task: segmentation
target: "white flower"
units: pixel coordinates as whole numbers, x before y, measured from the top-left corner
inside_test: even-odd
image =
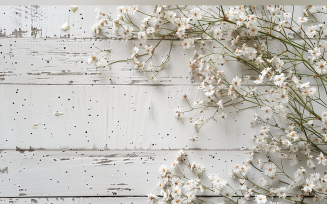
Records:
[[[143,22],[140,26],[140,30],[143,31],[145,31],[143,30],[147,27],[146,26]]]
[[[181,202],[185,199],[182,199],[182,198],[178,196],[179,197],[174,197],[172,201],[171,200],[171,204],[178,204],[183,203]]]
[[[192,191],[196,190],[197,184],[195,180],[188,180],[184,185],[183,187],[185,190],[189,192]]]
[[[146,32],[142,31],[141,30],[138,34],[138,39],[142,41],[143,42],[144,42],[148,39],[147,38]]]
[[[203,104],[203,101],[199,100],[195,101],[194,101],[193,105],[196,106],[194,105],[199,105]]]
[[[153,35],[153,34],[155,31],[156,30],[152,27],[148,27],[146,31],[147,34],[149,35]]]
[[[184,183],[183,180],[178,177],[173,177],[171,183],[172,187],[173,187],[177,186],[182,187]]]
[[[166,13],[166,18],[172,23],[174,23],[175,22],[176,14],[174,11],[170,10]]]
[[[219,114],[218,115],[218,116],[221,120],[222,121],[226,120],[227,116],[228,115],[222,112]]]
[[[265,76],[259,75],[260,76],[256,79],[258,80],[252,81],[256,84],[261,84],[263,81],[263,77]]]
[[[264,110],[266,114],[265,115],[266,120],[267,119],[271,117],[272,115],[272,111],[270,107],[266,106],[265,106],[261,108],[263,109],[261,110]]]
[[[177,30],[176,35],[180,38],[182,38],[184,36],[185,32],[185,27],[179,27]]]
[[[276,165],[272,163],[271,163],[269,164],[268,164],[265,166],[266,170],[264,172],[266,176],[273,177],[275,175],[276,169]]]
[[[313,38],[317,36],[318,32],[315,30],[317,30],[317,26],[313,25],[311,25],[310,27],[309,25],[307,32],[306,33],[309,38]]]
[[[108,63],[108,62],[107,58],[103,57],[105,58],[101,58],[101,59],[97,61],[96,66],[101,67],[105,67]]]
[[[219,109],[223,109],[223,101],[221,100],[220,99],[217,103]]]
[[[283,200],[286,196],[286,192],[287,188],[285,187],[279,187],[281,188],[277,188],[276,191],[278,193],[276,193],[279,198],[283,198]]]
[[[327,72],[327,66],[326,61],[321,59],[320,61],[315,64],[315,70],[316,70],[318,74],[326,74]]]
[[[125,32],[127,37],[130,38],[132,37],[133,33],[131,32],[135,29],[133,27],[129,26],[125,28]]]
[[[241,85],[241,77],[240,79],[237,75],[234,79],[233,77],[232,84],[235,85],[236,87],[240,87]]]
[[[315,165],[312,159],[308,159],[307,162],[307,166],[310,168],[314,168],[315,166]],[[310,156],[312,156],[311,154]]]
[[[199,8],[193,8],[190,12],[190,13],[192,17],[190,18],[195,19],[202,19],[202,16]]]
[[[255,198],[255,202],[256,200],[257,204],[265,204],[267,201],[267,199],[265,195],[256,195]]]
[[[122,9],[122,13],[127,14],[132,14],[132,12],[133,12],[131,7],[129,6],[125,6],[123,10]]]
[[[159,174],[160,172],[161,176],[165,177],[163,176],[167,176],[166,175],[168,171],[167,167],[164,165],[162,165],[159,170]]]
[[[266,180],[263,178],[260,179],[262,186],[266,186],[268,184],[267,180]]]
[[[191,164],[191,169],[194,173],[196,175],[201,175],[205,170],[206,169],[202,166],[198,164],[196,164],[193,162],[192,166]]]
[[[260,55],[256,58],[255,62],[257,63],[261,63],[265,61],[262,60],[262,55]]]
[[[134,47],[132,51],[131,59],[132,58],[134,58],[139,51],[139,48],[138,47]]]
[[[119,19],[115,19],[112,21],[113,31],[118,32],[119,29],[121,25],[120,26]],[[97,28],[98,30],[99,28],[101,32],[101,28],[100,28],[101,24],[99,22],[98,24],[100,25],[95,25],[97,24],[93,25],[98,27]]]
[[[302,189],[304,192],[310,193],[315,185],[313,181],[309,179],[306,179],[306,183]]]
[[[96,35],[100,33],[101,29],[101,24],[100,23],[96,23],[91,27],[91,31],[93,32],[93,35]]]
[[[287,19],[291,18],[292,17],[291,13],[284,13],[284,18]]]
[[[194,38],[187,38],[189,39],[184,39],[184,40],[181,44],[181,45],[183,48],[184,49],[188,49],[192,47],[194,47]]]
[[[136,11],[137,11],[139,6],[137,5],[133,5],[132,10],[132,15],[135,15]]]
[[[318,59],[321,55],[320,48],[319,47],[315,47],[314,50],[310,50],[308,51],[311,55],[311,62],[316,59]]]
[[[195,126],[199,125],[203,125],[205,122],[205,117],[201,116],[203,117],[198,118],[194,123]]]
[[[249,27],[249,31],[248,32],[250,36],[255,36],[259,33],[257,32],[261,29],[259,27],[253,24],[250,26]]]
[[[320,152],[320,154],[316,159],[318,160],[318,164],[323,164],[325,166],[327,164],[327,160],[324,156],[322,152]]]
[[[274,76],[273,80],[274,78],[274,84],[281,87],[282,86],[285,79],[286,79],[284,75],[284,73],[282,73],[279,75]]]
[[[223,36],[223,33],[221,28],[218,28],[214,30],[214,38],[219,39],[217,40],[221,40]]]
[[[153,82],[154,82],[158,81],[157,77],[153,74],[150,76],[150,80]]]
[[[327,52],[327,41],[326,40],[322,40],[319,45],[319,47],[321,47],[325,49],[325,52]]]
[[[67,22],[63,24],[61,28],[63,31],[67,31],[71,28],[70,27]]]
[[[179,162],[179,161],[176,160],[176,161],[171,164],[171,167],[174,168],[176,167]]]
[[[100,17],[105,15],[105,14],[99,11],[101,10],[97,8],[96,7],[95,11],[97,14],[96,18],[98,19],[102,18]]]
[[[173,198],[180,196],[181,196],[182,191],[179,185],[174,185],[174,187],[172,189],[171,194]]]
[[[153,204],[158,203],[159,196],[158,198],[156,195],[152,194],[147,194],[148,198],[147,196],[148,201],[152,204],[153,202]]]
[[[212,96],[213,95],[215,91],[214,87],[210,84],[208,84],[210,85],[203,88],[205,89],[203,89],[205,93],[206,96]]]
[[[186,155],[186,154],[183,150],[179,150],[177,154],[176,155],[176,160],[179,161],[182,157]]]
[[[300,24],[308,22],[308,18],[304,17],[299,17],[298,20],[299,25]]]
[[[96,64],[97,60],[97,57],[93,54],[88,58],[87,63],[90,64]]]
[[[179,119],[181,116],[181,110],[182,109],[178,108],[174,110],[174,114],[177,119]]]
[[[212,174],[207,176],[209,177],[209,178],[215,188],[219,188],[220,189],[224,188],[227,184],[227,181],[222,179],[219,177],[217,176],[219,175]]]

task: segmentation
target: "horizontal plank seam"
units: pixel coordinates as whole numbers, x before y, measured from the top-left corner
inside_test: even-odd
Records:
[[[41,84],[35,83],[37,84],[21,83],[0,83],[0,85],[31,85],[35,86],[39,85],[43,85],[52,86],[50,85],[59,86],[68,86],[66,85],[73,86],[159,86],[163,87],[168,86],[166,87],[175,86],[198,86],[201,84]],[[268,86],[270,85],[253,84],[249,84],[247,85],[243,84],[240,86],[244,87],[251,86],[258,86],[256,87],[264,86]],[[319,86],[316,84],[310,84],[310,86],[315,86],[313,87]],[[319,84],[319,85],[323,85],[324,84]]]
[[[153,152],[158,151],[178,151],[182,149],[185,151],[238,151],[247,152],[251,150],[249,149],[205,149],[195,148],[185,149],[181,148],[177,149],[158,149],[150,150],[144,149],[144,150],[124,149],[117,149],[107,150],[87,149],[44,149],[40,149],[34,148],[36,149],[0,149],[0,153],[1,155],[1,151],[9,151],[30,152],[55,151],[67,152],[84,151],[94,151],[99,152],[97,151],[106,152],[145,152],[149,151]]]
[[[128,197],[135,198],[147,198],[147,196],[145,195],[130,195],[126,196],[124,195],[120,196],[114,195],[116,196],[112,196],[108,195],[109,196],[32,196],[14,197],[0,197],[0,199],[10,199],[10,198],[14,199],[21,198],[130,198]],[[215,198],[221,198],[224,196],[208,195],[197,195],[197,197]],[[245,197],[243,196],[230,196],[235,198],[240,197]],[[305,196],[305,198],[311,198],[315,196],[313,196]],[[290,198],[293,196],[287,196],[286,197]],[[252,197],[256,197],[254,196],[249,196]],[[163,196],[159,196],[157,197],[161,197]]]

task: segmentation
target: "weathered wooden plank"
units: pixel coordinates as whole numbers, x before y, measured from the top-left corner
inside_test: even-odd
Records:
[[[0,169],[8,169],[0,174],[0,180],[1,184],[0,197],[22,197],[26,196],[33,197],[70,196],[131,196],[144,195],[153,192],[157,187],[156,185],[159,181],[159,169],[162,164],[169,166],[174,161],[177,151],[36,151],[32,152],[28,151],[23,152],[11,151],[0,151]],[[235,181],[228,176],[231,168],[242,163],[249,156],[248,151],[195,151],[191,150],[186,152],[191,162],[195,162],[204,165],[208,173],[215,173],[219,174],[221,178],[226,179],[231,183]],[[187,177],[192,178],[190,170],[184,165],[179,168],[185,169]],[[178,169],[172,169],[171,171],[178,175]],[[209,180],[205,179],[202,181],[209,185]],[[204,195],[210,195],[210,193],[204,192]]]
[[[90,29],[93,24],[97,22],[95,8],[99,8],[102,10],[106,10],[110,13],[112,11],[116,11],[118,6],[97,6],[93,5],[83,6],[79,6],[78,10],[74,13],[70,10],[70,6],[67,5],[63,6],[57,5],[53,6],[25,5],[20,5],[16,6],[0,6],[0,13],[2,19],[3,19],[1,27],[1,37],[14,38],[52,37],[57,38],[94,37]],[[61,26],[67,21],[71,28],[70,30],[66,32],[61,30]]]
[[[140,43],[137,41],[131,41],[126,43],[120,40],[92,39],[50,39],[46,38],[42,39],[38,38],[34,39],[0,39],[0,52],[1,56],[0,77],[0,82],[8,84],[14,83],[25,84],[189,84],[200,84],[196,73],[190,74],[188,70],[189,60],[192,58],[194,50],[184,50],[179,44],[179,40],[174,43],[170,60],[165,68],[158,75],[159,81],[154,83],[149,80],[152,73],[141,73],[134,66],[133,61],[116,63],[104,69],[97,68],[93,65],[90,65],[86,62],[91,54],[98,51],[95,47],[103,49],[113,49],[108,58],[109,62],[130,58],[134,45]],[[246,77],[242,72],[245,67],[236,62],[230,62],[220,68],[225,71],[228,78],[237,76]],[[156,53],[150,61],[153,61],[155,66],[159,65],[162,59],[168,56],[171,41],[163,41],[156,50]],[[147,44],[154,46],[160,41],[154,40]],[[139,59],[140,62],[147,61],[148,57]],[[199,54],[205,54],[208,52],[202,51],[198,51]],[[145,50],[141,50],[140,54],[145,53]]]
[[[172,53],[169,61],[162,71],[157,76],[159,80],[155,82],[149,80],[152,73],[148,72],[140,72],[134,66],[133,61],[121,62],[112,65],[103,69],[87,63],[89,56],[93,53],[98,51],[97,47],[104,49],[113,49],[108,55],[108,63],[130,58],[134,46],[139,44],[139,41],[133,40],[126,43],[120,40],[106,39],[60,39],[38,38],[17,38],[9,39],[0,39],[0,84],[91,84],[96,85],[113,84],[117,85],[122,84],[147,84],[180,85],[197,85],[201,82],[198,78],[197,71],[190,75],[188,66],[193,55],[194,50],[186,50],[179,46],[180,41],[174,41],[172,49]],[[229,61],[223,66],[217,65],[218,69],[225,71],[226,78],[230,81],[236,76],[242,77],[244,86],[246,84],[253,85],[259,74],[251,70],[247,67],[236,61]],[[162,59],[165,59],[169,53],[171,41],[163,41],[156,49],[156,52],[149,62],[153,61],[155,66],[159,65]],[[275,40],[269,42],[273,48],[279,53],[283,50],[283,46]],[[154,46],[160,41],[158,40],[150,40],[147,44]],[[202,51],[197,49],[198,55],[206,55],[209,51]],[[307,68],[300,66],[298,68],[303,73],[308,73]],[[314,79],[302,77],[304,81],[309,80],[311,84],[315,84]],[[214,45],[218,46],[216,42],[208,41],[208,47]],[[140,62],[148,60],[149,56],[145,56],[139,59]],[[251,80],[244,82],[247,75],[251,77]],[[144,55],[145,51],[141,49],[139,53]],[[218,57],[212,54],[213,61]]]
[[[142,197],[86,197],[58,197],[56,198],[0,198],[0,204],[23,204],[27,203],[36,204],[72,204],[101,204],[105,203],[114,204],[145,204],[149,203],[146,198]],[[220,197],[200,197],[201,199],[210,203],[217,203],[228,202],[227,200]],[[275,198],[270,201],[275,202],[285,202],[285,200],[279,198]],[[317,203],[310,198],[305,198],[304,201],[306,203]],[[257,203],[252,198],[246,203]],[[286,201],[290,203],[292,202]]]
[[[223,111],[229,114],[226,121],[212,120],[200,130],[199,141],[195,142],[188,140],[196,130],[189,121],[189,117],[196,119],[201,116],[209,117],[215,112],[209,111],[199,114],[200,109],[184,115],[184,123],[174,117],[174,110],[178,107],[185,111],[190,109],[186,101],[182,96],[187,93],[190,102],[203,98],[203,93],[194,86],[124,86],[56,85],[0,85],[0,101],[2,110],[0,118],[1,130],[0,149],[36,149],[40,148],[49,149],[135,149],[170,149],[189,148],[212,149],[246,149],[251,148],[252,138],[256,130],[250,127],[250,119],[255,111],[250,109],[237,114],[234,107],[225,107]],[[62,112],[63,115],[55,116],[56,111]]]
[[[2,5],[0,8],[0,16],[2,20],[0,27],[0,37],[5,38],[36,38],[40,37],[57,38],[87,38],[94,37],[91,31],[91,27],[98,21],[95,10],[97,7],[100,11],[110,15],[113,19],[117,18],[118,12],[118,8],[122,5],[79,5],[78,9],[75,13],[71,11],[69,5]],[[294,14],[294,19],[298,19],[298,17],[303,16],[303,12],[304,6],[300,5],[295,5]],[[131,19],[139,26],[142,19],[147,16],[136,12],[136,15],[130,15]],[[149,14],[153,14],[153,5],[140,5],[139,9],[144,12]],[[60,29],[66,21],[70,25],[71,29],[65,32]],[[104,30],[102,33],[109,37],[116,36],[111,30]],[[288,12],[292,12],[292,7],[289,5],[284,5],[284,9]],[[322,20],[325,15],[316,15],[318,19]],[[232,6],[225,5],[223,6],[227,9]],[[118,36],[122,36],[122,32],[118,32]],[[110,28],[113,25],[109,24]]]
[[[50,204],[48,203],[57,204],[101,204],[105,203],[110,204],[145,204],[149,203],[145,197],[112,197],[108,198],[94,197],[60,197],[56,198],[0,198],[0,204],[22,204],[26,203],[37,204]],[[220,198],[210,198],[206,197],[204,198],[200,198],[202,199],[211,202],[216,202],[220,201],[221,203],[222,199]]]

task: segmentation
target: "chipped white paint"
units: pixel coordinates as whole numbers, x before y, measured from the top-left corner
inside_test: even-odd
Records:
[[[229,113],[227,120],[223,122],[219,120],[209,122],[199,133],[200,140],[194,143],[187,139],[196,131],[189,121],[189,117],[198,117],[198,111],[183,115],[184,123],[174,117],[174,111],[178,106],[185,111],[190,109],[182,95],[186,93],[191,102],[203,97],[203,93],[197,90],[197,86],[156,86],[134,85],[99,85],[95,86],[85,85],[0,85],[0,100],[3,109],[0,121],[1,130],[0,149],[14,149],[18,147],[22,149],[27,149],[31,147],[35,149],[87,149],[102,150],[133,149],[152,150],[190,148],[213,149],[250,149],[252,142],[251,138],[256,133],[254,128],[251,128],[247,116],[254,115],[254,110],[250,109],[237,114],[234,107],[227,107],[223,110]],[[55,116],[56,111],[60,111],[63,115]],[[213,113],[209,111],[203,115],[208,116]]]
[[[1,188],[0,197],[27,197],[80,196],[143,196],[147,193],[154,191],[158,180],[159,173],[158,169],[162,164],[169,165],[173,162],[177,151],[68,151],[40,151],[24,150],[17,151],[9,150],[0,152],[0,168],[6,168],[8,169],[0,174]],[[208,172],[217,173],[223,178],[228,180],[231,183],[235,183],[233,179],[229,177],[229,169],[235,166],[240,162],[248,158],[248,151],[222,151],[188,150],[189,160],[202,164],[206,164]],[[188,175],[192,174],[185,165],[182,167]],[[210,185],[209,180],[205,180],[206,185]],[[178,174],[178,170],[176,169],[171,172]],[[209,191],[206,195],[212,195]]]
[[[194,143],[187,140],[195,132],[188,119],[199,114],[184,115],[184,124],[174,118],[173,111],[178,106],[185,110],[188,106],[182,95],[186,93],[192,101],[202,97],[202,93],[197,90],[198,81],[196,75],[189,74],[187,64],[193,52],[180,48],[177,40],[173,47],[173,52],[186,55],[173,55],[164,71],[159,74],[159,81],[155,84],[147,82],[149,76],[136,71],[130,63],[115,64],[98,75],[99,71],[86,63],[88,56],[96,51],[95,46],[115,51],[109,54],[110,61],[129,57],[134,44],[140,42],[133,40],[127,43],[121,41],[121,33],[113,35],[110,30],[106,30],[107,37],[93,38],[90,28],[96,21],[95,7],[116,16],[118,6],[78,6],[77,10],[68,6],[0,6],[0,110],[0,203],[101,203],[146,204],[145,194],[153,192],[158,180],[158,170],[161,164],[169,165],[173,160],[177,149],[185,148],[191,159],[207,167],[208,172],[217,173],[222,177],[228,179],[228,170],[233,166],[241,164],[248,156],[247,151],[252,145],[251,136],[259,131],[250,127],[248,117],[256,110],[249,110],[242,112],[237,116],[232,107],[226,108],[230,113],[226,122],[212,121],[200,132],[200,141]],[[234,61],[222,67],[229,78],[235,75],[256,77],[257,75]],[[170,41],[163,41],[156,51],[162,55],[154,56],[154,62],[158,62],[167,55]],[[71,29],[64,32],[60,28],[66,21]],[[154,46],[159,41],[154,39],[147,42]],[[209,198],[214,202],[220,202],[219,198]],[[148,11],[152,10],[152,6],[145,6]],[[214,42],[207,42],[210,47]],[[281,49],[275,45],[273,49]]]
[[[146,198],[144,197],[112,197],[108,198],[94,197],[64,197],[62,198],[0,198],[0,204],[24,204],[28,203],[33,204],[50,204],[48,203],[57,204],[101,204],[105,203],[114,204],[147,204],[148,202]],[[222,198],[209,198],[205,197],[207,198],[201,198],[208,201],[213,202],[222,202]]]

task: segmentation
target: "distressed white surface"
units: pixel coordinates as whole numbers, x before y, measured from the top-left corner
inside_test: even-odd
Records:
[[[27,196],[31,197],[62,196],[136,196],[148,194],[154,191],[160,175],[158,169],[163,164],[169,166],[173,163],[177,151],[12,151],[1,151],[0,156],[0,169],[2,169],[0,176],[1,188],[0,197],[6,197]],[[207,166],[207,173],[216,173],[233,184],[233,179],[228,176],[230,169],[249,157],[248,151],[219,151],[191,150],[187,152],[189,160]],[[190,175],[190,170],[183,164],[180,169],[185,169],[186,175]],[[205,178],[206,186],[211,183]],[[172,173],[179,174],[176,168]],[[213,195],[208,192],[207,195]]]
[[[255,110],[250,110],[236,114],[234,108],[224,108],[230,113],[226,122],[212,121],[200,131],[200,141],[193,143],[187,139],[192,136],[194,130],[187,117],[200,116],[195,112],[184,116],[184,124],[173,117],[173,110],[179,106],[184,110],[189,107],[181,95],[187,93],[191,102],[203,96],[196,86],[200,83],[196,76],[189,74],[187,64],[194,51],[181,49],[177,40],[172,53],[185,53],[185,55],[173,54],[166,68],[159,75],[159,81],[154,84],[148,82],[149,75],[138,73],[131,64],[120,63],[107,68],[98,76],[99,70],[85,63],[89,55],[97,50],[93,46],[114,50],[109,56],[110,61],[130,57],[132,48],[139,41],[132,40],[126,44],[121,41],[121,34],[113,35],[108,29],[107,37],[94,39],[89,29],[96,21],[94,8],[116,15],[118,6],[80,6],[75,13],[71,12],[69,6],[0,6],[0,102],[0,203],[103,203],[140,204],[146,203],[145,194],[153,192],[158,181],[158,170],[161,164],[169,165],[173,161],[177,149],[184,148],[194,161],[204,165],[210,173],[218,173],[222,177],[227,179],[230,168],[243,163],[248,157],[248,151],[252,143],[251,137],[259,131],[250,127],[249,119]],[[244,77],[247,73],[256,78],[255,73],[249,73],[246,68],[235,62],[231,62],[220,68],[225,70],[228,77],[237,76]],[[158,62],[168,53],[170,41],[164,41],[156,51],[163,56],[155,56],[153,61]],[[60,26],[67,21],[72,28],[67,32],[61,31]],[[148,44],[155,45],[159,40],[149,40]],[[215,202],[221,202],[220,198],[210,198]],[[64,114],[55,117],[56,111]],[[153,9],[148,5],[147,10]],[[33,128],[35,122],[38,126]]]
[[[33,204],[50,204],[48,203],[57,204],[101,204],[105,203],[110,204],[144,204],[148,203],[147,199],[144,197],[123,197],[125,198],[120,197],[110,198],[88,197],[72,197],[74,198],[67,197],[64,197],[60,198],[0,198],[0,204],[24,204],[28,203]],[[206,198],[201,198],[201,199],[212,202],[222,202],[222,198],[212,198],[204,197]]]
[[[77,86],[67,85],[0,85],[0,99],[3,109],[0,120],[2,127],[0,142],[0,149],[13,149],[17,147],[23,149],[35,148],[56,149],[90,149],[99,150],[108,149],[112,150],[119,149],[142,149],[146,150],[163,149],[197,148],[206,149],[251,149],[252,137],[255,133],[255,129],[250,127],[248,118],[237,117],[241,115],[248,116],[254,115],[254,110],[247,110],[237,114],[234,107],[227,107],[223,110],[229,113],[227,120],[223,122],[219,120],[210,121],[201,129],[199,142],[192,142],[188,140],[196,130],[189,121],[189,117],[199,117],[198,111],[184,115],[184,123],[174,117],[174,111],[178,106],[185,111],[190,109],[182,95],[187,94],[191,103],[202,96],[195,86],[135,86],[123,85],[100,86],[81,85]],[[61,111],[63,115],[55,116],[55,111]],[[204,115],[211,116],[212,111],[207,111]],[[40,124],[34,127],[34,123]]]

